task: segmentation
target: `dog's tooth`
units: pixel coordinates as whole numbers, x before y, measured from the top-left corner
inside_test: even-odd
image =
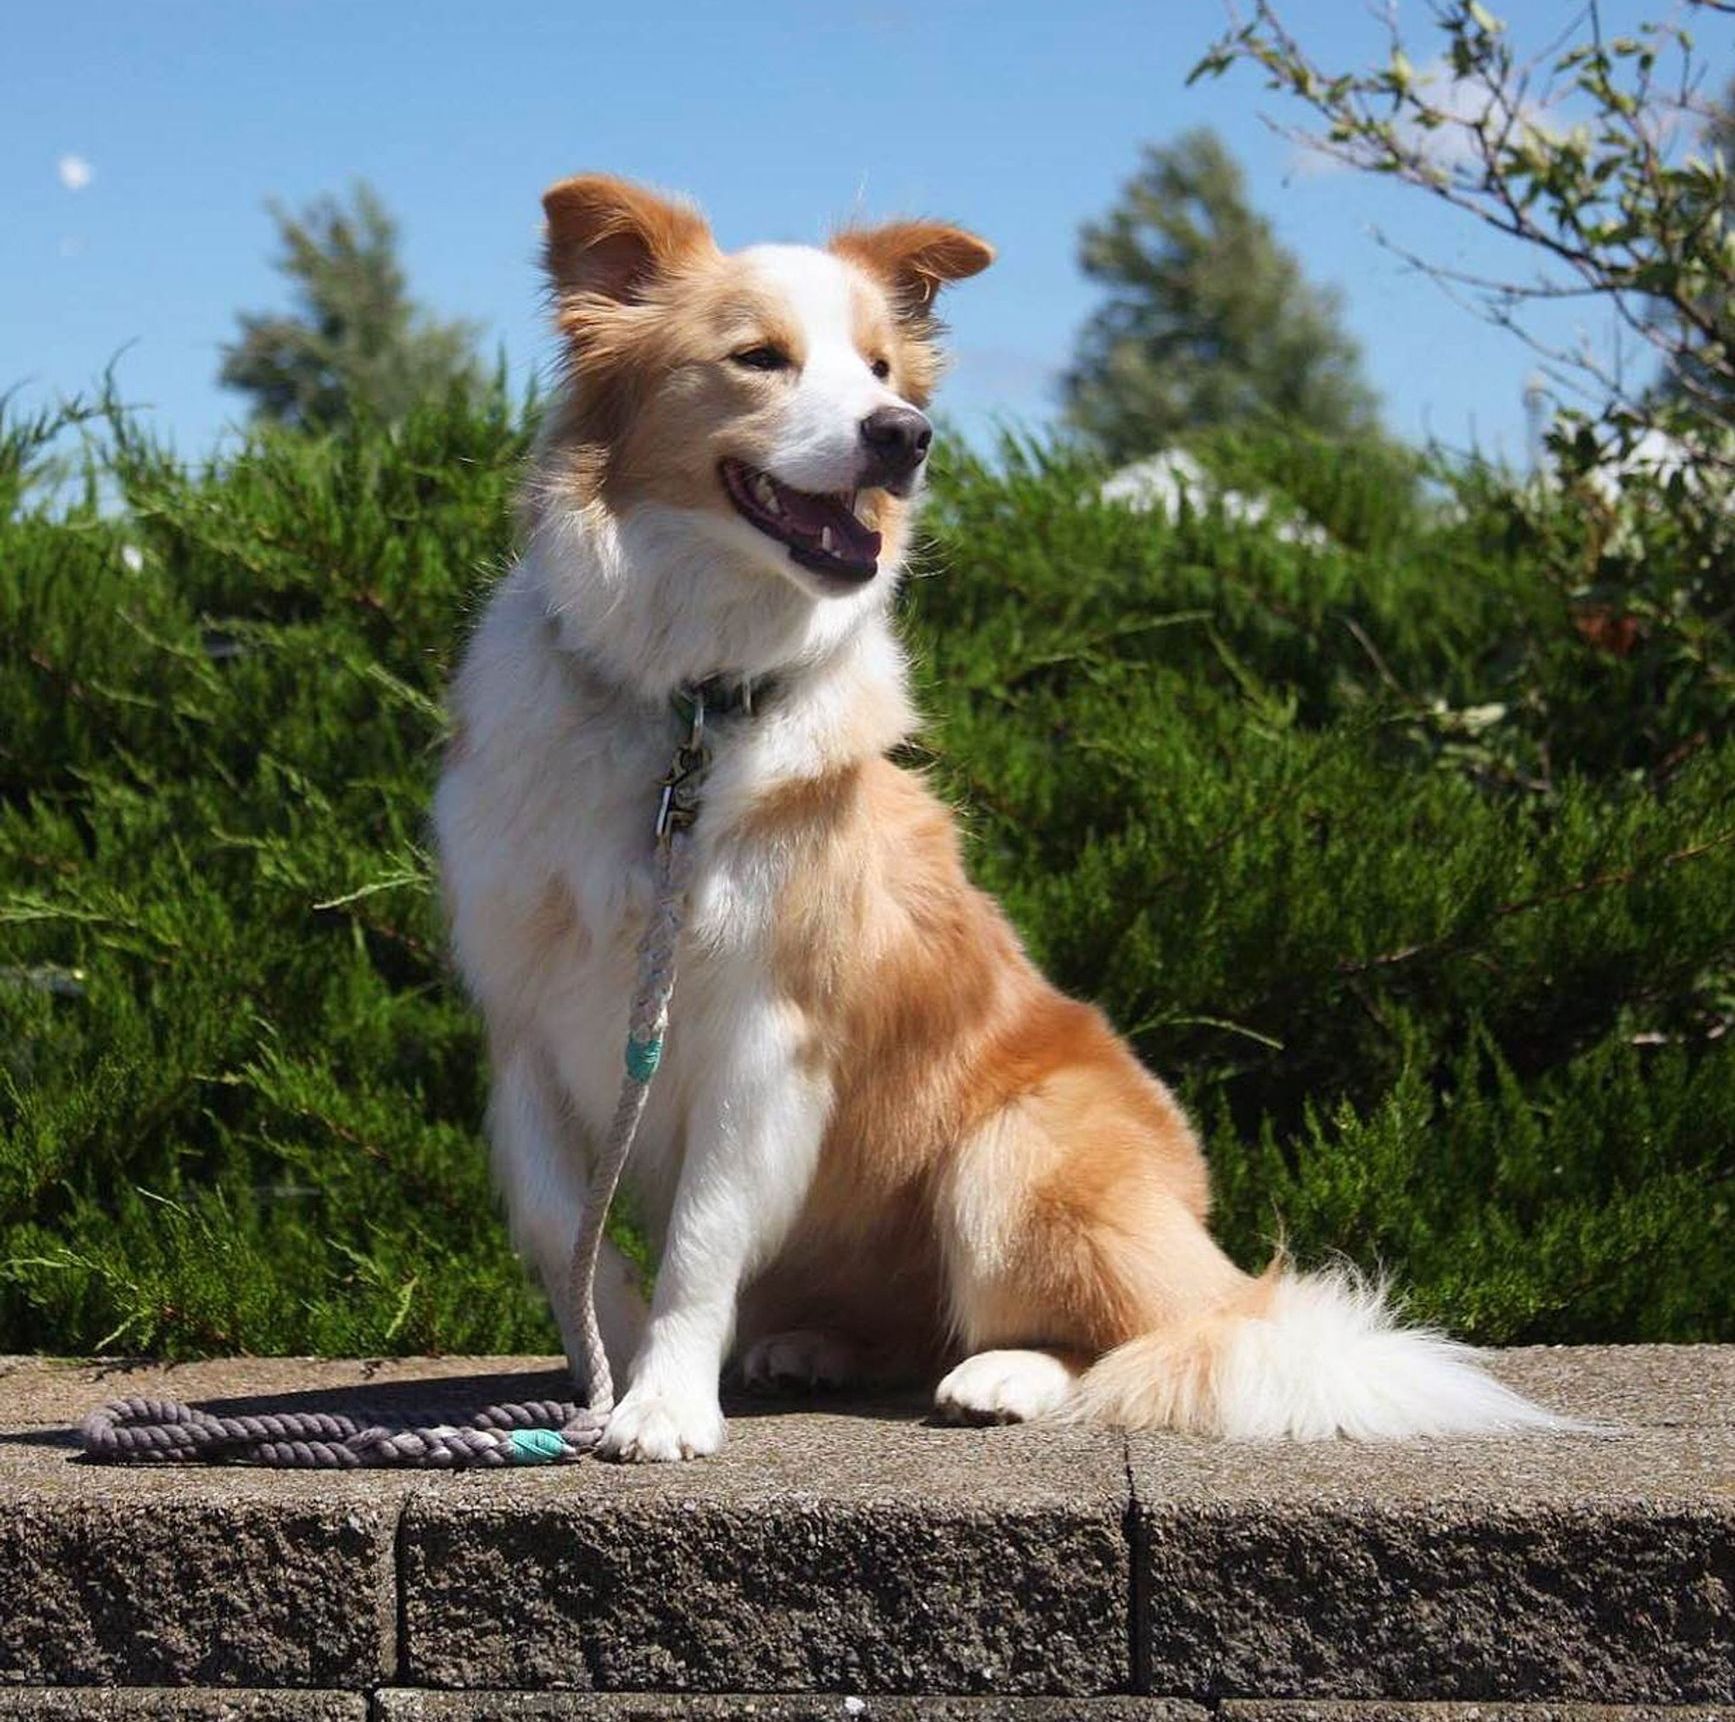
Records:
[[[775,489],[768,475],[760,474],[755,479],[753,488],[756,499],[772,513],[781,512]]]
[[[820,547],[823,552],[829,554],[834,553],[834,542],[832,530],[828,527],[824,527],[821,532],[820,539]]]

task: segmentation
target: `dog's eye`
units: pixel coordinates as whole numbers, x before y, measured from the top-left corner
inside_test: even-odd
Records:
[[[791,362],[787,354],[773,345],[763,344],[730,354],[732,362],[745,368],[762,371],[776,371],[788,368]]]
[[[882,357],[874,360],[871,365],[871,371],[875,378],[883,381],[889,378],[891,371],[891,363]]]

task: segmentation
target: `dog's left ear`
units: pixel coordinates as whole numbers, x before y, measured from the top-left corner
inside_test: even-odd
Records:
[[[896,222],[870,228],[845,230],[832,237],[830,249],[887,284],[901,310],[916,317],[928,312],[942,285],[979,274],[995,259],[994,247],[971,233],[945,223],[917,220]]]
[[[545,263],[557,291],[624,301],[635,299],[645,287],[680,264],[716,249],[705,218],[691,205],[609,175],[591,174],[573,177],[551,186],[542,199],[547,222]]]

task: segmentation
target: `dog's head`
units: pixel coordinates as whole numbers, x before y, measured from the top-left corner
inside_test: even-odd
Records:
[[[840,232],[825,249],[771,244],[724,255],[698,211],[612,177],[586,175],[560,182],[545,194],[547,264],[569,372],[567,397],[552,440],[557,480],[623,517],[644,504],[680,510],[697,531],[820,596],[858,590],[903,555],[910,501],[920,484],[933,432],[924,411],[940,370],[934,300],[942,285],[980,272],[994,257],[988,244],[950,225],[915,220]]]

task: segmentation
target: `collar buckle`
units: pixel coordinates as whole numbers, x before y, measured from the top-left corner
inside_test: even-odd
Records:
[[[677,693],[677,702],[684,698],[690,707],[688,738],[676,747],[668,770],[660,781],[661,791],[654,833],[660,845],[668,845],[675,833],[689,830],[698,814],[700,789],[710,761],[710,751],[705,739],[707,700],[704,685]]]

